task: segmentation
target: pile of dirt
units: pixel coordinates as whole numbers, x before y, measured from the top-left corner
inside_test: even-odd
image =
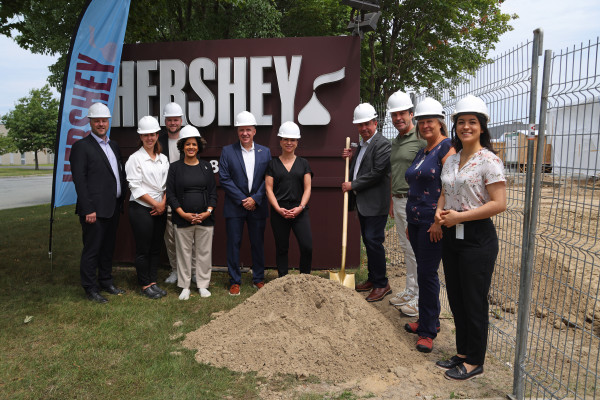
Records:
[[[363,296],[335,282],[309,275],[288,275],[268,283],[262,289],[235,308],[186,336],[183,346],[197,351],[195,358],[200,362],[241,372],[256,371],[259,375],[268,376],[278,373],[287,373],[302,376],[314,375],[326,380],[343,381],[386,371],[402,363],[401,355],[407,353],[407,345],[398,337],[396,328],[374,307],[365,301]]]

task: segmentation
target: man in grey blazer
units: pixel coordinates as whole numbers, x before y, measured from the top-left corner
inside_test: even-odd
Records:
[[[351,181],[342,183],[342,192],[350,192],[350,210],[356,209],[360,224],[362,238],[366,249],[368,261],[368,280],[356,286],[356,291],[371,291],[366,300],[370,302],[382,300],[391,290],[386,274],[386,264],[385,249],[383,245],[385,238],[385,228],[390,205],[390,160],[391,146],[390,141],[377,132],[377,115],[373,106],[367,103],[362,103],[355,108],[353,122],[356,126],[361,137],[360,148],[352,158],[350,164],[350,175]],[[352,155],[351,150],[344,149],[342,156],[346,158]]]

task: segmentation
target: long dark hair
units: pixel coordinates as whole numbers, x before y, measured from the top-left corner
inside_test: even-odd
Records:
[[[453,118],[452,135],[452,143],[456,151],[459,152],[463,147],[462,143],[458,137],[456,131],[456,124],[459,116],[467,114],[475,115],[480,124],[481,130],[480,138],[479,140],[482,147],[486,148],[495,154],[497,153],[494,149],[491,140],[491,135],[487,126],[487,121],[485,116],[479,113],[472,112],[474,113],[468,112],[470,113],[464,113],[458,114]]]

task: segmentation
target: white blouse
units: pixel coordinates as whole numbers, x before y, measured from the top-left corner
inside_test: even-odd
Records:
[[[498,182],[505,182],[504,168],[502,160],[492,152],[486,148],[482,148],[471,157],[462,168],[459,169],[460,157],[462,150],[456,154],[449,156],[444,165],[441,175],[441,179],[445,197],[445,202],[444,209],[449,209],[457,211],[468,211],[479,207],[490,201],[490,196],[485,186],[491,184]]]
[[[145,194],[149,194],[154,200],[161,202],[166,189],[166,182],[170,164],[166,156],[162,153],[156,156],[154,161],[144,148],[140,147],[136,152],[131,155],[125,165],[126,175],[131,193],[130,201],[135,201],[144,206],[149,207],[153,207],[140,199],[139,198]]]

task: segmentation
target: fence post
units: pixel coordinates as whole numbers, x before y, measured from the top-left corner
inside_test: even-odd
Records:
[[[530,247],[532,212],[531,206],[532,200],[532,184],[534,144],[534,131],[530,128],[535,127],[537,103],[539,58],[542,54],[543,29],[539,28],[534,31],[534,38],[532,52],[532,62],[529,118],[530,131],[527,148],[527,164],[524,203],[523,229],[520,286],[519,290],[517,328],[517,336],[514,367],[513,390],[514,398],[521,400],[524,394],[524,363],[527,351],[527,341],[531,300],[532,265],[528,264],[529,254],[534,248]]]

